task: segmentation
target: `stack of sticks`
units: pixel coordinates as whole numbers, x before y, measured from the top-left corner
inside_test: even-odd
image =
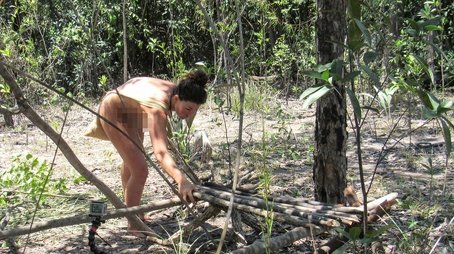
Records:
[[[296,226],[318,225],[328,227],[336,227],[342,224],[349,226],[360,222],[363,207],[347,207],[340,205],[332,205],[308,199],[289,197],[291,196],[269,197],[267,200],[253,193],[245,191],[237,190],[234,195],[233,207],[241,211],[247,212],[264,217],[269,216],[269,212],[273,212],[275,221],[284,222]],[[197,192],[193,192],[195,197],[221,207],[228,207],[232,196],[232,191],[225,186],[210,186],[212,187],[202,186],[198,186]],[[397,193],[392,193],[368,203],[367,208],[370,213],[387,200],[393,200],[397,197]]]
[[[289,197],[271,197],[267,200],[250,193],[242,191],[236,191],[233,202],[233,207],[238,210],[265,217],[272,211],[275,221],[284,222],[296,226],[318,225],[320,226],[335,227],[340,225],[340,223],[347,225],[357,223],[361,220],[358,216],[362,213],[362,208],[354,207],[334,206],[319,202],[306,199],[300,199]],[[232,196],[229,190],[218,188],[199,186],[197,191],[193,194],[197,198],[222,207],[228,207]]]

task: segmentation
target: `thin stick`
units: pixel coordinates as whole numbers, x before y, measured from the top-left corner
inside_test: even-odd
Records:
[[[309,226],[309,228],[303,227],[298,227],[291,230],[283,234],[276,237],[271,238],[268,242],[264,242],[260,240],[256,241],[252,244],[243,248],[234,251],[230,253],[235,254],[241,254],[245,253],[250,254],[259,254],[266,253],[266,250],[271,251],[276,251],[283,247],[291,245],[294,242],[300,239],[311,236],[311,231],[314,232],[315,230],[315,234],[320,234],[322,231],[322,229],[313,226]]]

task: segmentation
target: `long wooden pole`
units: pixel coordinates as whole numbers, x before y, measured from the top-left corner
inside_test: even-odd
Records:
[[[91,222],[94,219],[87,214],[83,215],[79,215],[57,219],[44,222],[40,222],[34,223],[30,229],[30,225],[26,225],[9,230],[0,231],[0,241],[8,238],[27,234],[60,227],[82,224]],[[171,198],[173,199],[151,202],[146,205],[117,209],[112,211],[108,211],[105,215],[101,217],[104,219],[110,219],[114,218],[123,217],[130,215],[158,210],[176,206],[181,204],[180,198]]]

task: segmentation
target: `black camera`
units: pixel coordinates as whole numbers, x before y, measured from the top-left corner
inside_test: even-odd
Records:
[[[105,215],[106,215],[107,209],[107,204],[102,201],[91,201],[90,206],[89,216],[94,217],[101,217]]]

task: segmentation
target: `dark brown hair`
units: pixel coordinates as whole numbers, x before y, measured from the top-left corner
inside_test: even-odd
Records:
[[[172,94],[178,95],[181,100],[190,101],[199,104],[204,104],[207,99],[206,84],[208,80],[208,75],[204,71],[200,70],[196,70],[186,74],[182,80],[178,84],[174,90]]]

